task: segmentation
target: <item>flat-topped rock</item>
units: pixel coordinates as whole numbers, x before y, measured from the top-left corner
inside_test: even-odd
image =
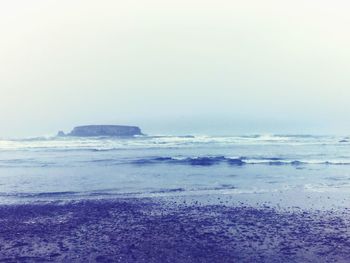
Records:
[[[60,132],[59,131],[58,136],[72,136],[87,137],[110,136],[125,137],[129,137],[137,135],[143,135],[140,128],[136,126],[113,125],[87,125],[85,126],[79,126],[74,128],[70,133],[66,134],[62,133],[64,132]]]

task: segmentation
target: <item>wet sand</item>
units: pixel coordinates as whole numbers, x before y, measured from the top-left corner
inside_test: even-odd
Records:
[[[350,262],[350,211],[345,208],[341,210],[280,210],[267,206],[235,206],[222,204],[212,205],[201,205],[170,202],[162,202],[156,199],[136,199],[129,199],[77,201],[73,202],[0,206],[0,262]]]

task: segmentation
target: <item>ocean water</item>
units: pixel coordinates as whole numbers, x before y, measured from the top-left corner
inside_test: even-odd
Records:
[[[250,136],[150,136],[131,138],[72,138],[64,137],[17,139],[0,139],[0,203],[32,202],[46,200],[68,200],[86,198],[173,196],[224,194],[233,196],[238,195],[257,195],[267,193],[280,193],[286,191],[317,193],[334,193],[346,195],[350,192],[350,139],[346,137],[299,135],[254,135]]]

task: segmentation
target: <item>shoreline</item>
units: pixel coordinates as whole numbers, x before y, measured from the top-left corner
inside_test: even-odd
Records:
[[[199,205],[181,202],[177,203],[160,201],[156,198],[128,199],[92,200],[84,200],[61,203],[57,202],[41,204],[0,205],[0,262],[15,262],[19,261],[30,262],[46,261],[59,262],[181,262],[255,262],[348,262],[350,258],[350,210],[345,208],[337,211],[327,210],[310,211],[303,209],[296,211],[284,211],[268,206],[255,207],[243,205],[221,204]]]

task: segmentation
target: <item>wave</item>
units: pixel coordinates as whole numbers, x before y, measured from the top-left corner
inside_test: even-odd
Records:
[[[77,192],[69,191],[64,191],[62,192],[48,192],[30,193],[0,193],[0,197],[13,197],[26,198],[51,197],[55,197],[77,195],[81,193]]]
[[[13,139],[0,139],[0,150],[15,150],[46,151],[77,151],[81,150],[86,151],[110,151],[126,149],[141,149],[164,148],[182,148],[203,146],[208,147],[238,145],[329,145],[348,146],[350,143],[349,137],[341,136],[325,136],[303,135],[285,135],[246,135],[224,136],[193,135],[177,136],[146,136],[130,138],[98,137],[85,138],[79,137],[75,138],[67,137],[44,137]]]
[[[287,165],[295,166],[306,165],[350,165],[350,160],[292,160],[284,159],[277,157],[272,157],[268,158],[264,157],[260,158],[234,157],[216,156],[203,156],[199,157],[162,157],[144,158],[131,161],[132,164],[139,165],[157,164],[161,163],[174,164],[188,165],[195,166],[211,166],[225,163],[229,165],[235,166],[252,165],[270,165],[274,166]]]
[[[221,165],[223,164],[240,167],[240,166],[257,165],[282,166],[296,166],[319,165],[350,165],[350,161],[349,157],[345,157],[342,159],[298,159],[275,157],[230,157],[221,155],[221,156],[163,156],[159,156],[136,158],[95,158],[80,160],[63,161],[59,159],[42,160],[41,158],[34,158],[12,159],[0,160],[0,168],[4,168],[19,167],[23,168],[42,167],[83,167],[92,165],[93,166],[107,166],[130,165],[138,166],[153,165],[158,165],[162,164],[169,165],[207,166]]]
[[[88,191],[68,191],[46,192],[0,192],[0,200],[4,198],[15,198],[35,200],[43,199],[47,200],[54,199],[61,200],[59,199],[74,198],[90,198],[101,197],[134,196],[138,196],[148,194],[152,195],[157,194],[179,194],[187,192],[208,191],[235,190],[237,190],[236,186],[229,184],[221,184],[211,187],[188,187],[184,188],[180,187],[176,188],[148,188],[134,189],[127,191],[124,189],[119,188],[111,189],[99,189]]]

